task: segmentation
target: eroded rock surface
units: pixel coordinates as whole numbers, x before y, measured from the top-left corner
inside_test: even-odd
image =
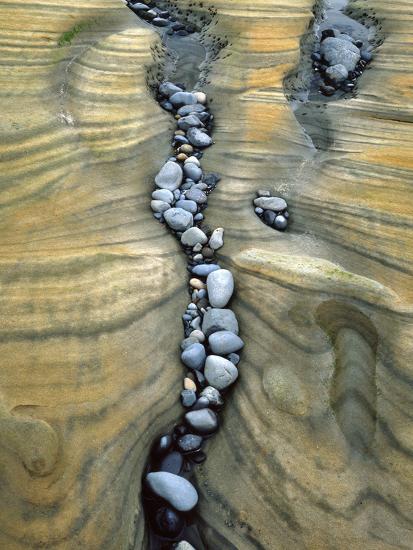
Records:
[[[208,221],[213,227],[225,226],[225,245],[218,253],[221,265],[232,269],[237,284],[235,308],[245,348],[236,391],[227,402],[220,431],[208,446],[208,460],[198,471],[200,529],[210,548],[352,548],[375,549],[406,548],[411,544],[412,456],[411,418],[412,348],[411,146],[411,1],[376,2],[374,8],[386,35],[372,66],[360,79],[357,99],[329,103],[318,123],[326,147],[317,160],[284,95],[283,79],[299,60],[300,38],[309,26],[312,4],[306,0],[251,4],[217,1],[218,23],[205,31],[206,43],[214,38],[229,43],[206,76],[215,119],[214,146],[204,156],[204,168],[220,172],[223,179],[209,202]],[[116,0],[83,3],[67,0],[57,5],[44,0],[38,4],[0,2],[3,42],[1,71],[3,171],[1,233],[1,393],[6,422],[0,422],[2,470],[0,545],[13,550],[39,546],[58,548],[145,548],[143,519],[139,501],[140,479],[150,443],[179,410],[177,390],[183,373],[177,351],[181,330],[172,331],[186,301],[183,263],[174,240],[151,217],[149,206],[152,182],[168,152],[168,118],[150,97],[144,83],[157,37]],[[50,436],[43,448],[50,461],[43,475],[33,477],[8,432],[10,415],[37,420]],[[287,233],[276,233],[257,219],[250,205],[257,189],[270,187],[287,201],[291,216]],[[350,426],[346,419],[347,396],[360,408]],[[351,369],[366,369],[355,385]],[[201,17],[210,4],[190,7]],[[351,5],[361,13],[367,4],[358,0]],[[190,0],[182,0],[178,7],[188,9]]]

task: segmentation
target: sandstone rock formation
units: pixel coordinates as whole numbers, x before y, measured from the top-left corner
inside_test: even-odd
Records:
[[[374,3],[385,37],[372,66],[360,80],[358,98],[328,105],[315,124],[326,137],[327,148],[315,155],[285,96],[284,79],[300,60],[300,40],[311,20],[310,0],[201,3],[179,0],[179,10],[193,9],[197,18],[213,7],[219,15],[205,31],[206,45],[218,38],[229,44],[205,74],[216,120],[213,148],[205,154],[204,167],[221,172],[222,180],[209,202],[206,221],[215,227],[225,225],[225,245],[219,252],[221,264],[232,269],[236,280],[235,306],[245,347],[239,381],[227,403],[222,430],[209,445],[207,462],[195,474],[201,493],[198,524],[209,549],[340,548],[373,549],[408,548],[411,543],[412,456],[411,403],[412,366],[411,123],[411,0]],[[0,453],[1,461],[0,548],[145,548],[144,523],[139,500],[140,479],[151,440],[181,413],[177,398],[183,372],[177,345],[182,335],[177,322],[186,303],[184,262],[173,239],[151,216],[149,205],[152,179],[169,153],[169,123],[145,87],[149,67],[160,59],[158,38],[117,0],[14,2],[1,0],[2,29],[0,82],[2,99],[1,154],[1,306]],[[291,215],[288,233],[279,234],[263,225],[250,207],[256,189],[269,186],[289,202]],[[373,7],[360,0],[351,5],[362,11]]]

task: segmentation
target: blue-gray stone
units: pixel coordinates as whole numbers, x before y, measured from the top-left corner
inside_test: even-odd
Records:
[[[360,50],[353,43],[341,38],[332,37],[328,37],[321,43],[321,47],[320,49],[321,53],[329,64],[330,65],[342,64],[349,71],[353,71],[360,59]]]
[[[195,95],[191,93],[187,92],[182,92],[182,91],[174,94],[170,96],[170,102],[176,107],[180,107],[186,105],[193,105],[197,104],[197,99]]]
[[[175,207],[177,208],[181,208],[193,214],[196,214],[198,207],[197,203],[191,200],[180,200],[176,202]]]
[[[193,226],[193,217],[191,213],[181,208],[171,208],[165,212],[164,215],[165,220],[169,227],[176,231],[184,231],[189,228]]]
[[[203,277],[207,276],[214,271],[219,270],[220,266],[216,264],[199,264],[201,265],[194,266],[192,269],[192,273],[193,273],[198,276],[203,276]]]
[[[189,427],[198,433],[202,435],[208,435],[214,433],[218,428],[218,418],[215,412],[208,408],[192,411],[185,414],[185,420]]]
[[[206,357],[205,347],[198,342],[193,344],[184,350],[181,355],[181,359],[184,364],[188,367],[197,370],[202,369],[204,365]]]
[[[197,188],[191,187],[186,193],[186,198],[190,200],[194,200],[196,203],[201,204],[205,204],[207,201],[207,195],[201,190]]]
[[[179,92],[182,92],[183,90],[171,82],[167,81],[160,84],[159,88],[159,92],[164,96],[169,98],[172,95]]]
[[[209,345],[213,354],[220,355],[227,355],[233,352],[238,351],[243,348],[244,344],[243,340],[238,336],[232,332],[225,330],[223,331],[219,331],[212,333],[209,337]]]
[[[229,331],[238,335],[239,329],[236,317],[233,311],[229,309],[211,308],[205,312],[202,324],[202,331],[207,338],[213,333],[219,331]]]
[[[178,127],[183,130],[185,131],[189,129],[190,128],[195,128],[202,127],[203,125],[199,118],[194,114],[192,114],[187,116],[183,117],[178,120]]]
[[[174,196],[172,192],[167,189],[157,189],[152,193],[152,197],[154,200],[158,200],[166,202],[170,204],[174,201]]]
[[[190,162],[184,164],[183,170],[184,174],[186,177],[191,179],[195,182],[197,182],[201,179],[202,175],[202,170],[199,166],[194,163]]]
[[[209,355],[206,360],[204,374],[209,385],[219,390],[222,390],[234,383],[238,376],[238,370],[232,362],[224,358],[217,355]]]
[[[207,386],[202,390],[200,399],[202,398],[206,398],[211,406],[215,407],[219,407],[223,405],[224,401],[219,391],[215,388],[211,386]]]
[[[177,162],[167,161],[158,173],[155,178],[155,183],[157,187],[164,189],[168,189],[169,191],[173,191],[179,187],[182,181],[183,177],[183,172],[181,167]]]
[[[199,113],[204,111],[205,108],[206,107],[200,104],[196,104],[194,105],[186,105],[178,109],[177,114],[181,116],[182,117],[186,116],[192,113]]]
[[[151,472],[146,477],[146,482],[153,493],[167,501],[172,507],[179,511],[184,512],[192,510],[196,505],[198,501],[198,495],[196,490],[191,483],[184,478],[168,472]]]
[[[188,408],[195,404],[196,400],[196,395],[195,391],[191,390],[182,390],[181,393],[181,401],[183,406]]]
[[[210,136],[197,128],[190,128],[187,132],[187,137],[189,141],[193,146],[202,148],[210,146],[212,144],[212,140]],[[172,103],[172,97],[171,100]]]
[[[187,434],[177,439],[177,446],[181,452],[186,453],[194,452],[200,449],[203,441],[203,439],[201,436],[193,434]]]

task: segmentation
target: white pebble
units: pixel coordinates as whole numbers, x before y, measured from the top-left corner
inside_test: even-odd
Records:
[[[224,233],[224,229],[222,228],[216,228],[213,232],[210,238],[209,243],[209,247],[214,250],[217,250],[222,247],[224,243],[223,239]]]

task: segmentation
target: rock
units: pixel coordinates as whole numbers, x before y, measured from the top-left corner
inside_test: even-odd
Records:
[[[209,247],[207,246],[202,249],[202,253],[204,257],[204,258],[208,259],[212,259],[214,256],[214,250],[213,250]]]
[[[201,148],[207,147],[211,145],[212,141],[211,137],[207,134],[201,131],[197,128],[190,128],[187,132],[187,137],[189,141],[193,146]],[[172,97],[171,100],[172,103]]]
[[[156,18],[152,19],[152,24],[158,27],[163,27],[168,26],[169,22],[167,19],[165,19],[158,17],[154,17]]]
[[[189,390],[185,389],[181,391],[181,402],[184,407],[188,408],[195,404],[197,397],[196,399],[196,394],[194,390]]]
[[[160,103],[161,107],[167,111],[171,112],[172,110],[173,112],[173,106],[170,102],[165,100]]]
[[[208,386],[202,390],[201,394],[201,398],[206,398],[211,406],[216,407],[221,407],[224,403],[224,401],[219,391],[219,390],[214,387],[210,386]]]
[[[174,200],[174,196],[172,192],[167,189],[157,189],[152,193],[152,197],[154,200],[158,200],[163,201],[169,204],[171,204]]]
[[[191,187],[192,188],[188,190],[186,194],[186,198],[189,200],[193,200],[194,201],[198,204],[205,204],[207,201],[207,197],[205,193],[201,190],[200,189]]]
[[[276,216],[275,212],[274,212],[270,210],[265,210],[263,214],[263,219],[266,224],[272,226],[275,220]]]
[[[175,452],[168,453],[162,460],[159,465],[159,470],[163,471],[178,475],[182,471],[183,463],[183,458],[180,452],[174,451]]]
[[[193,452],[198,451],[201,447],[203,440],[201,436],[193,434],[187,434],[177,439],[177,445],[180,451],[184,453],[189,453]]]
[[[202,170],[197,164],[190,162],[185,162],[183,169],[184,175],[189,178],[196,182],[197,182],[201,179],[202,175]]]
[[[185,526],[185,522],[183,518],[174,510],[163,506],[157,510],[155,516],[155,526],[157,533],[165,537],[171,538],[175,538],[180,535],[183,530]]]
[[[178,127],[186,131],[190,128],[196,128],[203,127],[203,124],[198,117],[194,114],[190,114],[190,115],[183,117],[178,120]]]
[[[192,156],[188,158],[187,158],[184,164],[192,163],[198,165],[196,166],[200,167],[200,163],[196,156]]]
[[[336,37],[338,38],[349,42],[354,43],[354,42],[353,38],[349,35],[347,34],[341,33]]]
[[[345,66],[341,64],[337,64],[327,68],[325,72],[326,76],[331,80],[335,82],[342,82],[342,81],[347,79],[348,77],[348,71]]]
[[[207,289],[209,301],[212,307],[219,308],[225,307],[231,298],[234,290],[234,281],[232,273],[228,270],[224,269],[219,269],[209,274],[207,278]]]
[[[220,266],[216,264],[199,264],[201,265],[194,266],[192,269],[192,273],[199,276],[205,277],[207,276],[214,271],[220,270]]]
[[[226,309],[212,308],[204,314],[202,325],[202,331],[207,338],[213,333],[219,331],[230,331],[237,335],[239,331],[238,324],[236,317],[232,310]]]
[[[326,29],[322,31],[321,36],[320,42],[324,41],[325,39],[330,37],[334,37],[336,33],[335,32],[333,29]]]
[[[169,98],[172,95],[179,92],[182,92],[183,90],[171,82],[167,81],[165,81],[159,86],[159,90],[160,94],[164,96]]]
[[[189,282],[189,283],[191,287],[199,290],[204,289],[206,289],[206,284],[204,283],[200,280],[196,278],[191,278]]]
[[[181,116],[182,117],[184,117],[191,114],[203,112],[204,110],[204,106],[198,103],[199,104],[191,105],[186,105],[178,109],[177,114]]]
[[[219,390],[222,390],[234,383],[238,376],[238,370],[231,361],[217,355],[209,355],[206,360],[204,374],[209,385]]]
[[[205,336],[202,331],[198,330],[195,330],[191,332],[190,337],[192,337],[197,338],[200,343],[203,343],[205,340]]]
[[[159,471],[161,472],[151,472],[146,477],[146,482],[153,493],[167,501],[172,507],[179,511],[184,512],[192,510],[196,505],[198,501],[198,495],[196,490],[192,484],[182,477],[166,472]],[[194,413],[190,412],[186,416]]]
[[[197,97],[198,102],[204,106],[205,105],[207,101],[207,97],[205,93],[204,92],[196,91],[192,93]]]
[[[198,207],[197,203],[191,200],[180,200],[176,202],[175,207],[177,208],[181,208],[191,213],[192,214],[196,214]]]
[[[187,349],[192,345],[200,342],[194,337],[188,337],[181,341],[181,342],[180,346],[182,351],[186,350]]]
[[[281,198],[277,197],[259,197],[254,200],[254,205],[263,209],[264,210],[270,210],[276,212],[281,212],[287,208],[287,204],[285,200]]]
[[[196,391],[197,389],[197,387],[194,381],[191,379],[187,377],[185,377],[183,382],[184,388],[185,390],[189,390]]]
[[[203,181],[210,187],[215,187],[217,183],[221,180],[221,178],[218,174],[214,173],[209,173],[205,175],[204,176]]]
[[[205,397],[200,397],[192,408],[192,410],[199,410],[204,408],[208,408],[210,404],[207,398]]]
[[[257,190],[256,195],[257,193],[257,197],[269,197],[271,196],[271,192],[269,190],[261,189],[259,190]]]
[[[209,435],[215,432],[218,428],[218,419],[216,414],[211,409],[207,408],[194,411],[191,411],[185,414],[185,420],[189,427],[198,433],[202,435]]]
[[[169,433],[161,436],[157,439],[152,447],[151,451],[151,455],[156,458],[159,458],[165,455],[172,445],[172,437]]]
[[[151,208],[154,212],[163,212],[171,208],[170,204],[164,201],[160,200],[152,200],[150,204]]]
[[[193,153],[193,147],[189,144],[182,144],[184,145],[180,146],[179,151],[184,154],[189,155]]]
[[[184,350],[181,355],[181,359],[184,364],[188,367],[192,369],[202,369],[205,362],[206,354],[204,346],[200,343],[196,342]]]
[[[238,336],[232,332],[224,330],[215,332],[209,336],[208,342],[212,352],[217,355],[227,355],[234,352],[238,351],[243,348],[244,344],[243,340]]]
[[[180,541],[175,547],[175,550],[196,550],[192,545],[187,542],[188,541],[182,540],[184,541]]]
[[[192,247],[199,243],[204,245],[208,239],[201,229],[197,227],[191,227],[184,232],[181,237],[181,242],[184,246],[188,246]],[[190,202],[188,201],[182,201],[185,202]]]
[[[188,228],[193,226],[193,217],[191,213],[181,208],[171,208],[165,212],[164,215],[165,220],[169,227],[176,231],[186,231]]]
[[[202,221],[204,218],[203,214],[202,213],[198,213],[194,216],[194,220],[198,222],[198,221]]]
[[[364,62],[369,63],[372,59],[372,53],[368,51],[362,51],[361,54],[361,60],[366,61]]]
[[[233,363],[236,367],[238,365],[240,361],[240,357],[238,354],[234,353],[230,353],[229,355],[228,353],[227,359]]]
[[[194,94],[186,92],[180,91],[170,96],[170,102],[176,107],[180,107],[186,105],[190,105],[195,104],[198,102],[196,97]]]
[[[181,167],[177,162],[168,161],[164,165],[159,172],[155,178],[155,183],[157,187],[171,191],[173,191],[181,185],[183,177],[183,172]]]
[[[262,215],[264,211],[263,210],[262,208],[258,207],[257,206],[254,210],[257,215],[260,216]]]
[[[349,71],[353,71],[360,59],[360,51],[354,44],[346,40],[334,37],[328,37],[321,43],[321,53],[326,60],[331,65],[341,64]]]
[[[149,21],[150,21],[156,17],[158,15],[156,11],[152,9],[151,9],[147,11],[141,11],[140,14],[143,18]]]
[[[277,215],[275,219],[274,224],[273,224],[276,229],[283,230],[287,227],[287,220],[284,216],[280,215]]]
[[[223,228],[216,228],[213,232],[210,238],[208,245],[211,249],[216,250],[220,249],[223,246],[224,242],[223,240],[224,230]]]

